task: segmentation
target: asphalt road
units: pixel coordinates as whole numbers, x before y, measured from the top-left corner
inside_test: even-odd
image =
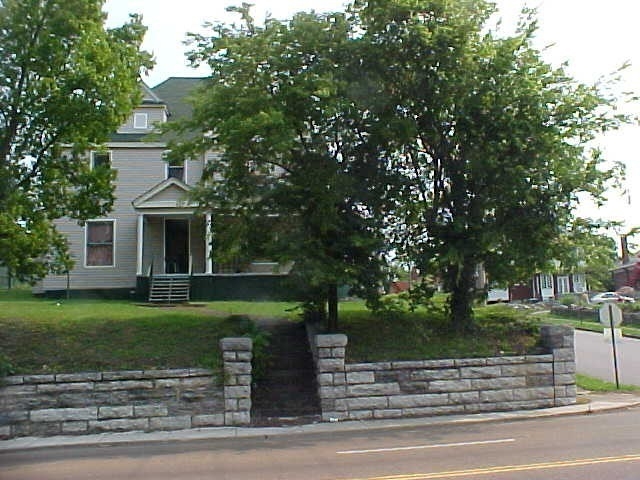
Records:
[[[552,479],[575,480],[637,480],[640,476],[640,407],[612,413],[557,417],[522,421],[421,426],[326,433],[295,434],[275,437],[222,439],[166,443],[154,443],[93,447],[70,447],[0,453],[0,478],[4,480],[112,479],[125,480],[151,479],[280,480],[405,480],[457,478],[515,480]]]
[[[605,341],[604,334],[575,330],[576,365],[577,372],[612,382],[615,381],[615,371],[613,361],[613,352],[611,340]],[[616,346],[618,365],[619,380],[621,384],[640,386],[640,340],[624,337],[621,342],[616,338]]]

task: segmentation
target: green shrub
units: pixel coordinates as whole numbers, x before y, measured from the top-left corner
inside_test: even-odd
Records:
[[[388,320],[398,319],[403,314],[409,311],[410,307],[409,303],[403,294],[389,294],[381,297],[375,302],[369,305],[373,313],[381,318]]]
[[[242,330],[246,332],[243,336],[251,338],[253,346],[252,351],[252,371],[253,381],[263,378],[268,370],[270,361],[268,351],[268,347],[270,343],[270,335],[267,331],[261,330],[247,315],[232,315],[228,319],[241,326]]]
[[[0,352],[0,378],[3,378],[7,376],[15,373],[14,367],[7,356],[2,352]]]
[[[623,311],[630,312],[636,312],[640,311],[640,301],[636,300],[636,302],[634,303],[621,303],[617,304],[622,308]]]

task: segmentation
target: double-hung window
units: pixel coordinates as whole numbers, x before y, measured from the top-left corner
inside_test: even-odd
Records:
[[[553,288],[553,278],[551,275],[547,274],[541,274],[540,278],[541,288],[545,289],[549,289]]]
[[[114,266],[115,232],[115,220],[92,220],[86,222],[86,234],[85,263],[87,267],[110,267]]]
[[[558,290],[558,294],[563,294],[570,293],[570,286],[569,277],[567,276],[558,276],[557,279]]]
[[[573,277],[574,292],[578,293],[582,293],[586,292],[586,279],[584,274],[574,274]]]

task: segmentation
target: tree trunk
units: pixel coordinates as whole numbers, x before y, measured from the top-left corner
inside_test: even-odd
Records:
[[[454,267],[450,270],[449,283],[450,296],[449,300],[450,318],[451,324],[455,331],[462,333],[470,331],[473,321],[474,281],[474,277],[475,265],[466,264]]]
[[[331,283],[328,287],[328,293],[327,297],[328,305],[327,328],[329,333],[333,333],[337,332],[338,328],[338,288],[336,283]]]

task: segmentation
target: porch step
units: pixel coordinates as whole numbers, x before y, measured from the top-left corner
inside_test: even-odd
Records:
[[[190,293],[190,280],[189,275],[165,275],[161,276],[152,276],[149,294],[149,302],[164,303],[173,303],[188,302]]]

